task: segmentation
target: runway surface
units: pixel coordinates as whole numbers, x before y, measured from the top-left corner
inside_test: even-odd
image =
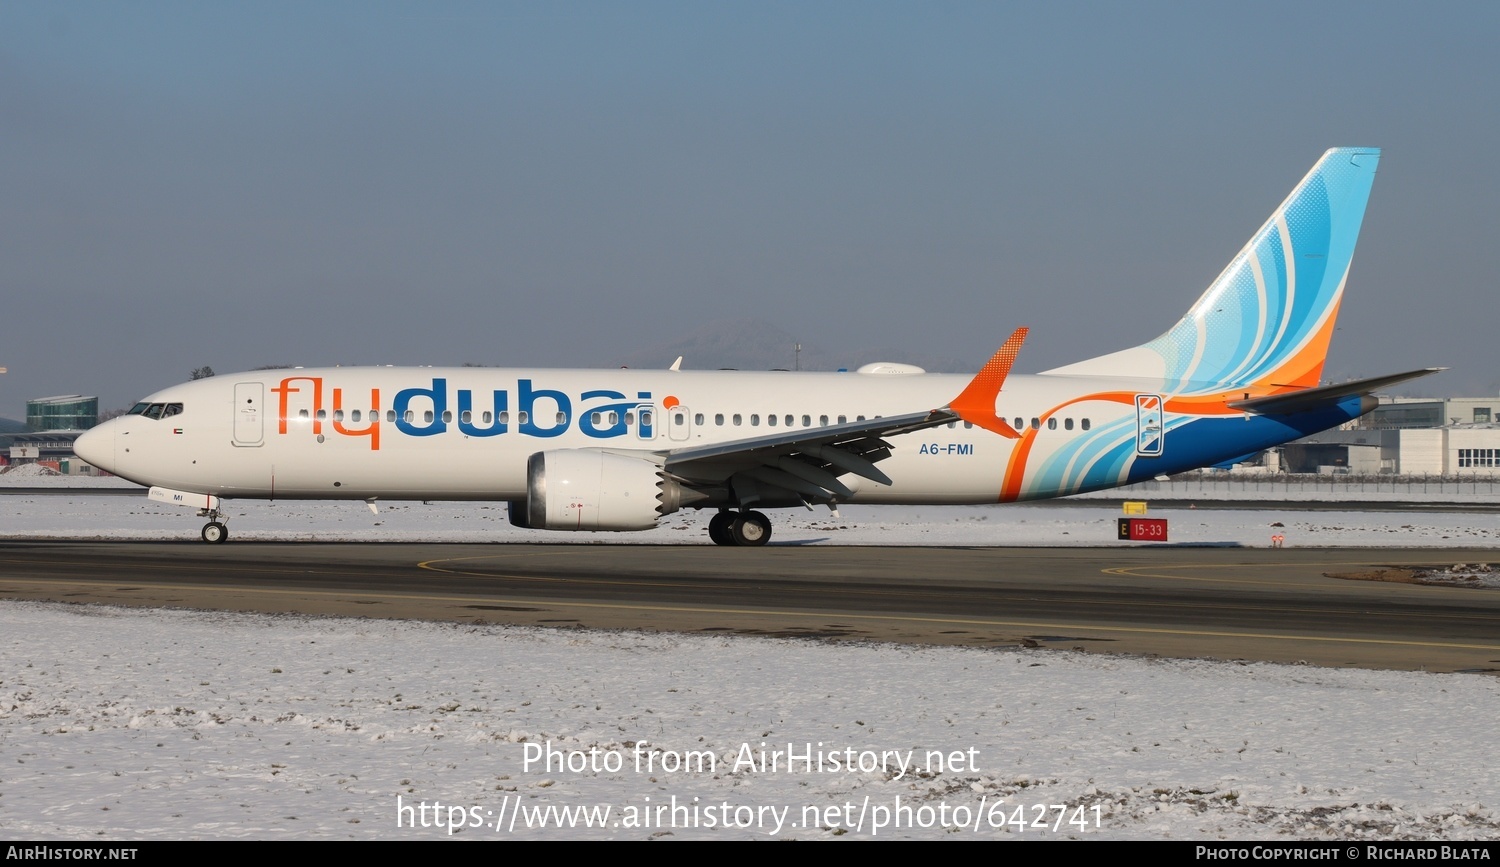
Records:
[[[0,598],[478,622],[992,646],[1019,644],[1107,652],[1438,671],[1500,671],[1500,591],[1328,578],[1399,566],[1438,566],[1492,560],[1494,549],[1254,549],[1230,547],[1087,548],[776,547],[751,550],[688,546],[253,543],[206,546],[199,542],[0,541]]]

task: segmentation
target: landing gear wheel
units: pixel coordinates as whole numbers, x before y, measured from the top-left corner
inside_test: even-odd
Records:
[[[736,544],[731,528],[732,523],[737,517],[734,512],[717,512],[711,519],[708,526],[709,535],[714,544],[722,546],[732,546]]]
[[[210,543],[221,543],[227,540],[228,536],[228,531],[225,524],[213,521],[204,525],[201,533],[203,541]]]
[[[771,535],[771,523],[765,515],[756,511],[746,511],[736,515],[730,526],[730,530],[736,545],[750,547],[766,545]]]

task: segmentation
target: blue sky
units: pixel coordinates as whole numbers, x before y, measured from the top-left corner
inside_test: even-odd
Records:
[[[1033,329],[1017,370],[1035,371],[1154,338],[1183,312],[1327,147],[1357,144],[1385,148],[1326,375],[1340,379],[1443,364],[1455,370],[1413,386],[1428,393],[1492,394],[1500,389],[1496,344],[1496,129],[1500,8],[1493,4],[879,3],[0,3],[0,366],[0,415],[22,416],[25,398],[82,391],[120,407],[207,364],[224,373],[263,364],[458,364],[613,366],[706,329],[787,334],[841,363],[909,358],[974,368],[1019,324]]]

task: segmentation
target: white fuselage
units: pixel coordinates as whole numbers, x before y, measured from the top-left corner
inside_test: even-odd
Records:
[[[497,369],[475,368],[336,368],[266,371],[214,377],[164,389],[141,403],[181,407],[169,416],[126,415],[101,425],[79,441],[79,454],[99,466],[141,484],[224,497],[461,500],[524,500],[528,457],[539,450],[588,449],[643,455],[943,407],[971,378],[951,375],[784,372]],[[1089,396],[1122,393],[1123,382],[1083,377],[1013,376],[1006,382],[996,412],[1024,434],[1012,440],[961,421],[889,438],[893,454],[879,465],[894,484],[882,485],[852,474],[840,478],[855,494],[847,501],[873,503],[979,503],[999,500],[1008,473],[1020,499],[1071,493],[1028,484],[1015,474],[1082,436],[1123,444],[1137,438],[1137,409],[1132,403]],[[1078,466],[1064,479],[1083,479],[1087,467]],[[1027,454],[1014,466],[1018,447]]]

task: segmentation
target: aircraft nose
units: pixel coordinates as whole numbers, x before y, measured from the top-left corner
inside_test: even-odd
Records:
[[[115,460],[115,426],[113,421],[108,421],[83,433],[74,443],[74,452],[87,463],[109,472],[114,472]]]

